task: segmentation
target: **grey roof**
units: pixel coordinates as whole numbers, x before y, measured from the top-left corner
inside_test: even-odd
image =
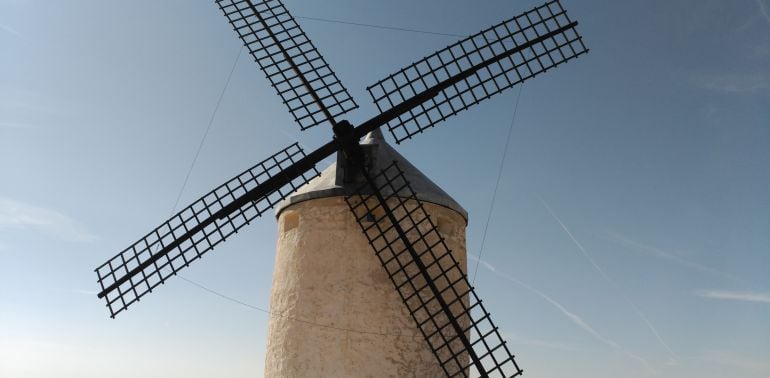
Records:
[[[371,172],[378,172],[384,167],[395,161],[404,173],[405,177],[415,192],[418,199],[446,207],[455,211],[462,215],[467,221],[468,217],[467,211],[443,190],[434,183],[386,142],[378,128],[365,136],[361,144],[371,164]],[[293,204],[313,199],[352,195],[355,184],[343,182],[344,169],[338,169],[339,165],[345,167],[344,159],[338,151],[337,161],[322,171],[321,175],[299,189],[276,206],[276,218],[287,207]]]

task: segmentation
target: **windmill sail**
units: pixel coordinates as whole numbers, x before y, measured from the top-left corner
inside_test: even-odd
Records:
[[[303,130],[327,121],[334,125],[334,118],[358,107],[343,85],[281,1],[277,0],[216,0],[217,4],[281,98],[297,122]]]
[[[522,373],[485,308],[468,281],[466,274],[445,243],[422,203],[417,197],[398,165],[394,162],[373,178],[364,173],[370,183],[363,186],[353,195],[346,198],[348,205],[415,322],[447,376],[454,377],[480,376],[485,377],[515,377]]]
[[[243,205],[230,210],[232,205],[274,176],[283,174],[283,170],[305,156],[303,150],[295,143],[233,178],[199,199],[129,247],[97,268],[98,281],[101,287],[100,297],[104,298],[113,318],[171,276],[197,259],[279,202],[318,174],[314,167],[254,200],[245,201]]]
[[[337,122],[334,118],[358,107],[344,86],[280,0],[214,0],[302,129],[330,122],[336,137],[307,155],[295,143],[216,188],[96,269],[101,292],[112,318],[210,250],[318,175],[314,165],[333,153],[341,150],[351,168],[360,170],[366,182],[345,200],[407,309],[447,377],[516,377],[523,373],[468,279],[463,266],[457,261],[396,162],[371,176],[358,138],[386,124],[398,143],[504,90],[588,52],[575,27],[558,0],[554,0],[455,43],[366,88],[381,113],[355,127],[346,121]]]
[[[387,113],[394,109],[399,109],[387,125],[397,142],[401,142],[447,118],[515,85],[588,52],[575,28],[577,23],[570,20],[560,1],[550,1],[527,12],[500,23],[436,52],[372,85],[367,90],[380,112]]]

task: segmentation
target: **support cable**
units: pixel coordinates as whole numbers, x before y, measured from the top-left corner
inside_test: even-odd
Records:
[[[523,84],[521,84],[516,98],[514,110],[508,131],[503,151],[498,170],[498,173],[493,192],[483,232],[481,243],[476,261],[471,284],[474,284],[476,278],[487,235],[488,228],[492,216],[498,190],[509,146],[513,128],[515,123],[519,102],[523,88]]]
[[[237,64],[245,47],[241,47],[228,75],[225,83],[221,91],[209,120],[207,126],[191,162],[182,185],[173,206],[171,214],[175,213],[181,199],[181,197],[187,185],[192,172],[197,161],[205,141],[211,129],[222,100],[226,91],[229,86],[232,76],[237,66]]]
[[[298,322],[317,327],[362,334],[381,336],[394,336],[398,337],[403,336],[410,336],[415,339],[417,339],[416,342],[422,342],[422,336],[418,334],[416,335],[409,335],[390,333],[385,333],[348,328],[341,327],[309,321],[285,315],[267,310],[232,297],[212,289],[192,280],[180,275],[177,275],[183,280],[201,289],[219,297],[250,309],[262,312],[270,316],[279,317]]]
[[[430,35],[457,37],[461,38],[467,36],[458,34],[429,31],[416,29],[379,25],[363,23],[316,17],[296,16],[296,18],[329,23],[333,23],[378,29],[396,31],[416,33]]]

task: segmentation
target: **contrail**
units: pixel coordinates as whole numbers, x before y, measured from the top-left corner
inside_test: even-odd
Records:
[[[479,259],[478,256],[468,253],[468,259],[475,260],[481,265],[498,276],[516,284],[537,295],[558,309],[564,315],[579,327],[591,335],[600,342],[641,363],[649,370],[655,374],[658,374],[651,366],[649,362],[643,358],[630,352],[614,341],[602,335],[578,315],[572,312],[560,303],[546,294],[539,290],[513,277],[499,271],[493,266],[485,261]]]
[[[680,265],[696,271],[729,280],[750,287],[750,283],[731,274],[706,266],[702,264],[687,260],[674,254],[664,251],[652,246],[646,245],[636,241],[629,239],[622,235],[612,232],[608,232],[608,239],[632,248],[649,255],[673,262]]]
[[[615,281],[606,274],[590,255],[587,251],[550,207],[542,197],[538,195],[536,195],[551,216],[560,226],[573,242],[582,254],[602,277],[605,281],[615,288],[624,300],[629,304],[636,314],[640,317],[647,327],[670,355],[673,361],[677,364],[679,359],[662,337],[656,328]]]
[[[770,303],[770,292],[735,291],[721,290],[701,290],[696,292],[696,295],[705,298],[724,300],[741,301],[763,303]]]

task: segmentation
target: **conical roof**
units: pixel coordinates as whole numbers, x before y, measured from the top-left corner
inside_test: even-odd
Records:
[[[371,172],[378,172],[395,161],[404,173],[405,178],[410,184],[419,200],[443,206],[453,210],[460,214],[467,220],[468,216],[466,211],[450,196],[433,182],[418,169],[386,142],[380,130],[376,129],[365,136],[361,144],[371,164]],[[320,176],[315,178],[282,201],[276,207],[276,216],[280,215],[282,210],[293,204],[313,199],[343,196],[348,196],[354,193],[356,184],[343,182],[344,170],[338,168],[345,165],[345,161],[340,152],[337,152],[337,161],[322,171]]]

